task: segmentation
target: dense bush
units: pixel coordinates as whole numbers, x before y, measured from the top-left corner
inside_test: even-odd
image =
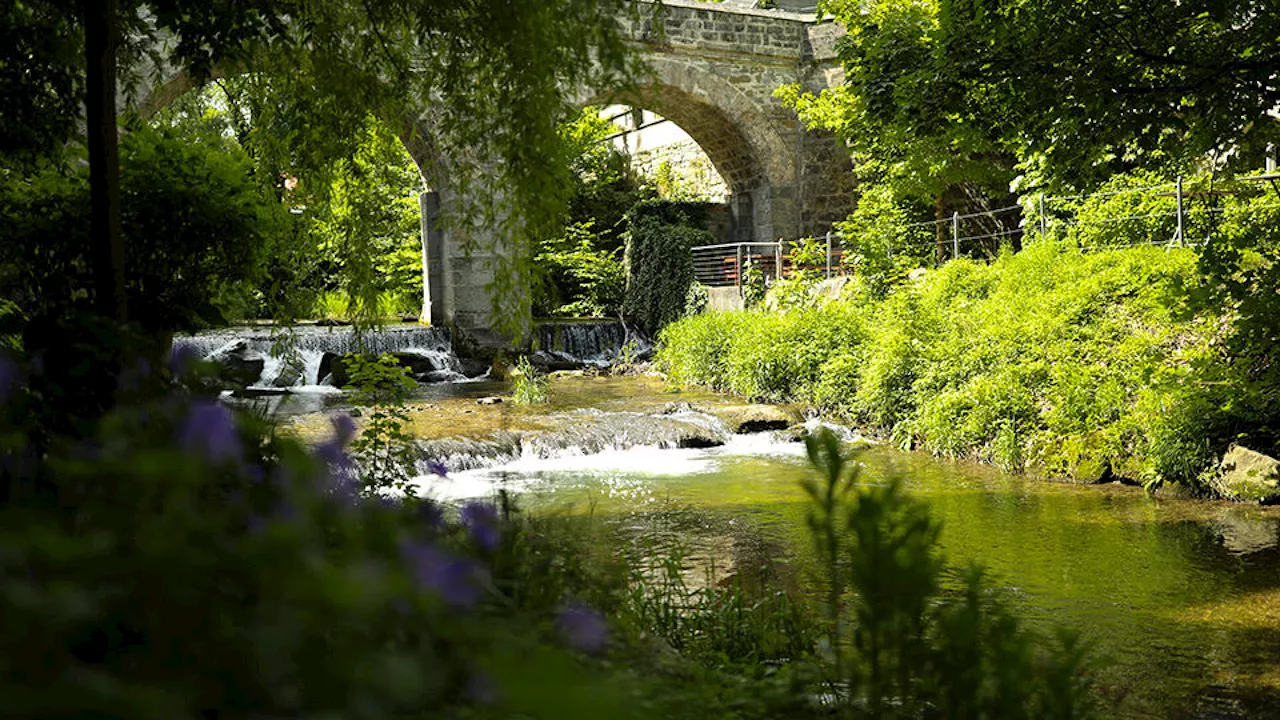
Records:
[[[1231,305],[1190,303],[1185,289],[1201,282],[1195,252],[1147,247],[1088,253],[1047,240],[987,265],[964,260],[949,263],[919,282],[901,285],[881,301],[859,284],[845,300],[779,314],[737,313],[708,314],[667,326],[660,338],[659,362],[676,382],[700,383],[767,400],[803,400],[944,456],[981,458],[1007,467],[1090,481],[1113,475],[1146,482],[1192,482],[1234,440],[1268,451],[1275,448],[1274,372],[1266,362],[1274,351],[1259,341],[1228,350],[1245,318]],[[1258,282],[1269,282],[1259,270],[1242,270]]]
[[[715,243],[710,232],[701,228],[707,204],[692,202],[654,202],[639,203],[629,214],[625,260],[627,279],[624,314],[652,333],[683,316],[688,292],[694,280],[693,265],[690,249],[695,246]]]
[[[158,331],[192,330],[222,323],[262,273],[261,260],[274,229],[291,221],[278,201],[252,181],[253,165],[245,154],[223,138],[206,130],[140,129],[123,136],[121,143],[122,219],[133,317],[145,328]],[[7,297],[32,317],[52,315],[87,303],[92,282],[88,250],[88,170],[69,156],[64,164],[50,164],[32,176],[7,173],[0,180],[0,275]]]
[[[557,227],[537,238],[533,269],[532,305],[535,316],[616,316],[621,308],[625,286],[625,271],[622,264],[622,247],[626,213],[632,206],[651,195],[632,171],[629,157],[615,148],[608,138],[618,127],[601,115],[600,107],[588,106],[574,119],[560,127],[560,136],[570,160],[572,183],[567,210]]]

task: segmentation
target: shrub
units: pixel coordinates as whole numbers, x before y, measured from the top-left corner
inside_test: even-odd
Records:
[[[417,385],[409,375],[409,370],[388,353],[374,358],[354,352],[344,359],[349,379],[348,386],[354,389],[353,402],[368,407],[369,413],[361,431],[352,444],[352,455],[358,466],[365,492],[370,494],[391,493],[413,496],[415,492],[412,483],[416,470],[417,452],[413,437],[404,429],[409,419],[403,403]]]
[[[225,323],[230,297],[247,292],[243,287],[260,277],[260,261],[275,226],[292,221],[281,204],[252,181],[253,165],[245,153],[211,132],[139,128],[121,139],[121,201],[132,315],[145,329],[162,332],[189,331]],[[6,294],[33,318],[55,315],[87,303],[93,285],[87,239],[89,207],[87,169],[68,157],[66,165],[51,165],[31,177],[6,176],[0,187],[0,207],[4,208],[0,234],[0,259],[5,267]]]
[[[695,280],[690,286],[685,299],[685,303],[684,316],[688,317],[702,313],[707,310],[709,303],[709,288]]]
[[[521,356],[516,364],[514,375],[513,403],[522,404],[542,404],[549,401],[549,378],[533,367],[526,356]]]
[[[814,402],[826,411],[864,424],[906,445],[917,444],[943,456],[985,459],[1013,471],[1022,469],[1089,482],[1116,476],[1140,481],[1194,483],[1233,439],[1248,437],[1264,452],[1275,446],[1275,381],[1261,344],[1239,353],[1224,344],[1232,334],[1234,311],[1191,305],[1183,288],[1197,286],[1196,256],[1192,250],[1145,247],[1088,253],[1048,240],[999,256],[991,266],[961,259],[929,273],[922,282],[898,287],[880,301],[864,291],[837,302],[780,313],[728,313],[687,319],[669,326],[660,337],[658,365],[680,382],[697,382],[749,396],[773,400]]]
[[[691,247],[714,243],[713,236],[707,231],[690,225],[691,220],[680,208],[687,205],[698,207],[698,203],[640,203],[629,217],[625,259],[627,283],[623,313],[651,334],[683,316],[685,299],[693,279]]]
[[[535,313],[544,316],[587,316],[598,317],[616,314],[621,307],[626,280],[625,271],[615,252],[597,248],[599,241],[590,222],[567,227],[563,237],[543,245],[543,249],[535,258],[536,267],[545,274],[541,290],[535,293]]]

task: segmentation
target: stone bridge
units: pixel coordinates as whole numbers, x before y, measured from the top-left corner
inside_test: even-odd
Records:
[[[645,4],[638,20],[626,19],[626,30],[654,72],[643,84],[627,94],[602,96],[585,93],[577,97],[581,104],[620,103],[647,109],[674,122],[701,147],[729,187],[733,241],[770,241],[824,233],[853,209],[850,157],[842,144],[829,134],[806,131],[793,113],[772,96],[778,86],[794,83],[815,92],[839,83],[842,77],[834,46],[844,29],[832,22],[818,22],[813,14],[749,8],[694,0],[667,0],[659,7]],[[423,196],[424,248],[427,271],[424,315],[434,323],[452,323],[471,331],[492,326],[491,301],[486,288],[502,261],[502,242],[478,242],[469,257],[459,251],[459,239],[437,221],[442,206],[450,202],[449,190],[438,185]]]
[[[777,0],[782,9],[762,10],[741,6],[751,0],[729,0],[719,3],[690,0],[666,0],[659,6],[642,1],[638,18],[623,18],[625,30],[653,70],[632,92],[604,96],[583,91],[576,98],[581,104],[620,103],[647,109],[674,122],[697,142],[729,186],[733,241],[770,241],[823,233],[852,210],[850,159],[844,147],[831,135],[806,131],[795,115],[772,96],[777,87],[795,82],[812,92],[840,83],[841,73],[834,46],[844,29],[832,22],[819,22],[801,0]],[[440,166],[428,142],[405,141],[430,190],[423,194],[424,318],[435,324],[453,324],[484,339],[496,323],[490,289],[496,268],[505,263],[503,239],[490,230],[440,221],[442,211],[459,202],[455,191],[436,169]],[[154,110],[190,86],[175,78],[143,103]]]

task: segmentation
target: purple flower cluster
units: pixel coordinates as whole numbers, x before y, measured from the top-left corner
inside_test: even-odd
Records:
[[[461,524],[466,527],[471,537],[478,547],[486,551],[491,551],[497,547],[501,536],[499,516],[496,507],[491,503],[476,501],[465,504],[460,513]]]
[[[585,605],[578,603],[570,603],[560,610],[557,619],[557,626],[564,640],[572,647],[580,651],[594,654],[602,652],[606,649],[608,642],[608,627],[601,615]]]
[[[487,573],[481,565],[472,559],[455,557],[428,543],[410,542],[402,545],[401,551],[418,586],[436,593],[449,605],[461,608],[472,607],[478,602]]]
[[[203,401],[192,406],[188,415],[180,428],[179,439],[180,446],[185,450],[199,455],[208,461],[218,463],[238,460],[241,456],[241,443],[239,434],[230,410],[216,401]]]

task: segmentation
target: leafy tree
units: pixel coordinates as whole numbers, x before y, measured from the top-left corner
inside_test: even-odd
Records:
[[[241,295],[257,280],[262,253],[273,228],[289,221],[280,204],[251,180],[252,164],[242,151],[208,128],[195,127],[184,130],[141,128],[123,138],[122,217],[130,267],[128,292],[135,297],[134,319],[143,329],[162,334],[223,324],[229,296]],[[6,294],[35,319],[47,320],[77,309],[87,310],[93,281],[87,247],[89,181],[83,165],[74,164],[75,155],[31,175],[8,173],[0,190],[3,223],[0,239]]]
[[[16,97],[40,98],[50,113],[26,116],[6,107],[2,120],[7,142],[59,147],[75,130],[82,87],[88,87],[91,184],[96,209],[93,232],[99,296],[122,300],[104,314],[124,319],[124,251],[112,214],[119,203],[110,190],[114,185],[116,62],[125,78],[137,74],[148,51],[170,37],[170,61],[201,81],[220,71],[251,69],[270,76],[274,87],[297,99],[292,134],[279,140],[294,143],[294,155],[315,162],[349,155],[370,111],[393,122],[408,136],[429,126],[432,142],[450,157],[449,175],[472,201],[464,210],[482,209],[493,192],[504,191],[521,213],[503,218],[518,249],[529,231],[552,222],[565,202],[563,165],[553,120],[566,116],[561,89],[585,83],[614,83],[635,69],[612,18],[621,4],[615,0],[562,0],[514,5],[496,0],[317,2],[187,2],[183,0],[114,0],[83,15],[71,0],[35,0],[29,9],[9,11],[19,28],[54,28],[72,37],[82,33],[87,43],[84,56],[59,44],[17,43],[0,50],[0,68],[33,67],[34,73],[5,71],[6,88]],[[511,290],[516,281],[506,277],[497,289]],[[529,254],[515,252],[526,270]],[[430,113],[424,113],[424,98],[431,98]]]
[[[1272,113],[1280,102],[1276,69],[1280,64],[1280,16],[1268,0],[1191,0],[1173,3],[1156,0],[1102,0],[1083,3],[1064,3],[1051,0],[939,0],[943,59],[966,86],[966,97],[992,123],[1051,180],[1086,185],[1119,169],[1194,161],[1207,154],[1228,155],[1246,167],[1256,167],[1267,144],[1280,141],[1280,124]]]
[[[626,213],[638,202],[650,194],[639,184],[631,169],[629,158],[607,141],[617,127],[600,115],[600,107],[588,106],[574,120],[561,125],[560,136],[565,152],[571,159],[572,180],[567,208],[560,223],[539,237],[534,261],[533,306],[535,314],[605,316],[617,313],[623,300],[625,277],[621,256]]]
[[[953,211],[968,212],[1008,204],[1009,186],[1015,175],[1015,159],[998,127],[981,114],[983,107],[972,98],[966,78],[956,72],[947,53],[951,39],[946,35],[944,0],[871,0],[831,0],[820,5],[823,11],[831,14],[849,30],[837,48],[845,73],[845,83],[815,95],[801,92],[798,85],[781,87],[777,94],[788,105],[796,109],[807,126],[833,131],[848,143],[862,180],[890,187],[893,201],[914,208],[917,220],[927,215],[925,208],[932,206],[936,218],[948,217]],[[939,229],[939,253],[945,229]]]

